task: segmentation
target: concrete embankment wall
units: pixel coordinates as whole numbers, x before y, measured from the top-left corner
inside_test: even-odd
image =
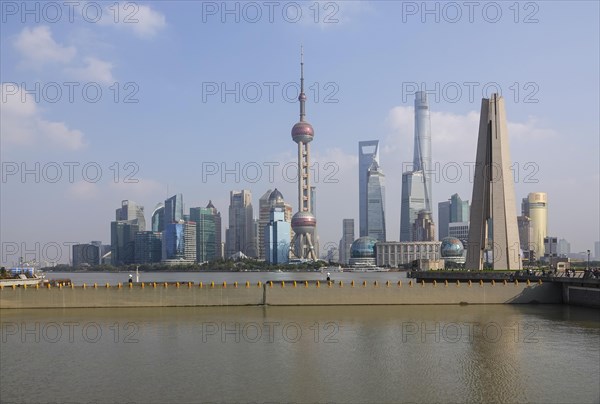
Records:
[[[277,306],[294,305],[387,305],[450,304],[561,303],[563,298],[561,285],[549,283],[540,284],[512,283],[474,283],[470,285],[466,283],[428,283],[422,284],[370,283],[366,284],[314,283],[273,282],[260,285],[239,286],[219,285],[201,287],[197,285],[139,286],[82,287],[22,288],[3,288],[0,292],[0,309],[35,308],[79,308],[114,307],[222,306],[267,305]]]
[[[596,287],[568,285],[570,284],[563,284],[563,302],[572,305],[600,308],[600,288]]]

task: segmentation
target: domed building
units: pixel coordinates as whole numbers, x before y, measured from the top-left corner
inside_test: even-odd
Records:
[[[375,244],[379,241],[372,237],[367,236],[363,236],[355,240],[352,244],[350,249],[350,253],[351,257],[349,260],[349,266],[376,266],[376,257]]]
[[[440,256],[448,263],[465,264],[465,251],[464,247],[462,243],[459,239],[452,237],[446,237],[442,239],[440,249]]]

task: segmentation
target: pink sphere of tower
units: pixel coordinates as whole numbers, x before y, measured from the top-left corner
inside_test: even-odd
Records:
[[[307,143],[312,141],[314,137],[314,130],[311,124],[305,121],[300,121],[293,126],[291,133],[294,142],[299,143]]]

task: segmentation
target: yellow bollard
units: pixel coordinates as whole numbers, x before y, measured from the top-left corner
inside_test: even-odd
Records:
[[[199,288],[203,288],[203,283],[201,280],[199,283]]]
[[[52,288],[51,287],[50,283],[48,283],[46,284],[47,288],[48,289]]]
[[[378,286],[378,282],[376,279],[374,282],[374,287],[377,287]]]
[[[402,287],[402,282],[400,279],[398,282],[398,287]]]
[[[295,281],[293,281],[293,287],[296,288],[297,282]]]
[[[317,288],[321,287],[320,286],[320,281],[317,280],[316,285]]]
[[[246,281],[246,288],[249,288],[250,286],[250,282],[248,281]]]
[[[214,281],[211,281],[210,287],[213,288],[214,288]]]
[[[507,285],[507,282],[505,278],[503,281],[504,286],[505,285]]]
[[[176,288],[179,288],[180,286],[180,282],[176,282]]]
[[[284,288],[285,288],[285,281],[281,281],[281,287]]]
[[[308,288],[308,281],[305,281],[304,284],[305,284],[305,288]]]
[[[269,287],[272,288],[273,286],[273,282],[271,281],[269,281]]]
[[[540,278],[538,281],[539,286],[540,285],[542,284],[542,280]]]
[[[39,289],[39,284],[36,284],[35,287],[37,289]],[[1,290],[1,286],[0,288]]]
[[[494,285],[495,287],[495,280],[492,279],[491,283],[493,287]]]
[[[238,283],[236,280],[234,283],[234,288],[237,288],[238,287]]]
[[[59,289],[62,289],[63,284],[61,283],[59,283]]]
[[[390,285],[390,281],[388,281],[390,280],[386,281],[386,287],[389,287]]]
[[[515,279],[514,283],[516,287],[518,284],[518,280]]]
[[[156,288],[157,286],[156,282],[153,282],[153,288]]]
[[[328,285],[328,287],[330,287],[331,289],[332,285],[332,281],[327,281]]]
[[[97,283],[94,283],[94,287],[93,285],[94,289],[97,289]]]
[[[483,280],[480,279],[479,284],[481,286],[483,286]]]
[[[423,279],[421,282],[421,286],[424,287],[425,287],[425,282]]]
[[[433,286],[436,287],[437,285],[437,284],[436,280],[433,280]]]
[[[188,288],[192,288],[192,282],[190,281],[188,281]]]
[[[110,284],[107,282],[106,284],[106,288],[110,288]],[[62,284],[60,284],[60,287],[62,287]]]
[[[133,287],[133,283],[131,282],[130,283],[129,281],[128,286],[130,289]]]
[[[86,283],[83,283],[83,289],[86,289],[87,285],[86,287]]]
[[[258,281],[257,285],[258,287],[262,287],[262,285],[261,281]]]
[[[366,287],[367,286],[367,282],[365,281],[363,281],[363,287]]]
[[[118,289],[121,289],[122,288],[122,284],[119,282],[117,285]]]
[[[144,289],[145,288],[145,284],[143,281],[141,284],[141,288]]]
[[[527,286],[530,286],[530,281],[528,278],[526,282]]]
[[[456,282],[457,287],[461,286],[460,285],[460,281],[458,279]]]
[[[223,281],[222,287],[225,288],[227,287],[227,285],[226,281]]]
[[[4,285],[0,284],[0,289],[1,291],[4,287]]]
[[[472,281],[470,280],[468,280],[468,286],[471,287],[472,285]]]
[[[27,284],[24,284],[23,287],[25,289],[27,289]]]
[[[351,287],[354,287],[355,285],[354,280],[352,280],[351,283]]]
[[[339,282],[339,286],[342,287],[343,287],[343,281],[340,280]]]
[[[11,285],[13,290],[16,290],[16,285],[12,284],[14,285]]]
[[[445,283],[445,287],[449,286],[448,285],[448,280],[445,280],[444,283]]]
[[[164,288],[168,288],[168,283],[166,282],[164,282]]]

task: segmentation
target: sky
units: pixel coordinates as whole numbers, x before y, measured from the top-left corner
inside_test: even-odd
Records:
[[[515,215],[520,214],[520,200],[530,192],[548,193],[549,234],[569,240],[573,252],[591,249],[600,238],[599,3],[595,1],[474,2],[401,2],[384,1],[236,2],[164,1],[140,2],[1,2],[0,38],[1,132],[1,264],[11,265],[21,256],[43,262],[69,262],[69,244],[98,240],[110,244],[110,222],[123,199],[133,200],[144,206],[148,224],[154,206],[175,193],[182,193],[186,210],[212,201],[228,224],[229,192],[249,188],[257,214],[259,196],[276,187],[297,210],[297,187],[295,181],[296,146],[289,132],[299,118],[298,102],[300,47],[304,47],[307,119],[316,131],[311,144],[313,183],[317,188],[317,218],[321,250],[338,245],[344,218],[354,218],[358,234],[358,141],[380,140],[380,165],[386,176],[386,219],[388,240],[399,240],[401,173],[412,160],[414,128],[414,91],[425,90],[429,97],[434,168],[433,199],[435,207],[455,193],[470,201],[481,99],[497,91],[505,98],[516,200]]]

